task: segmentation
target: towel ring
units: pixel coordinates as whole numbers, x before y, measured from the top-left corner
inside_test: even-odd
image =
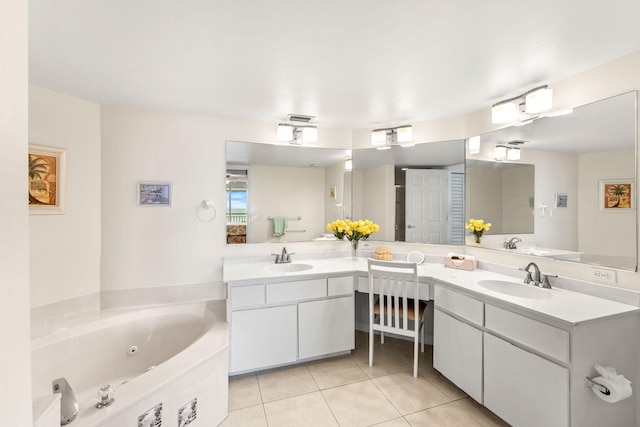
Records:
[[[211,222],[216,217],[217,213],[212,201],[205,198],[199,205],[196,210],[196,215],[199,220],[203,222]]]

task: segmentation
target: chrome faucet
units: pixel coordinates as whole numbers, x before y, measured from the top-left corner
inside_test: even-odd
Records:
[[[52,381],[52,385],[53,393],[61,393],[60,408],[60,421],[61,425],[65,425],[71,423],[76,417],[79,411],[79,406],[73,390],[65,378],[60,378]]]
[[[504,245],[505,249],[517,249],[517,243],[522,242],[522,241],[520,238],[516,237],[512,237],[508,242],[504,242]]]
[[[276,256],[275,261],[276,264],[288,263],[292,263],[291,262],[290,254],[291,255],[296,253],[288,253],[286,249],[286,247],[283,247],[281,254],[271,254]]]
[[[550,289],[552,288],[548,278],[549,275],[542,274],[538,266],[533,262],[531,262],[523,269],[527,274],[524,280],[524,284],[531,284],[534,286]],[[533,278],[529,269],[529,268],[533,266],[534,269]],[[556,275],[551,277],[557,277]]]

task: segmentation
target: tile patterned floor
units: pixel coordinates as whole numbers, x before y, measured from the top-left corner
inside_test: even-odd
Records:
[[[411,342],[387,338],[383,346],[377,341],[374,353],[374,367],[368,367],[368,334],[356,332],[356,349],[348,355],[232,378],[229,385],[229,416],[220,427],[337,426],[368,426],[391,427],[401,426],[458,427],[500,427],[509,425],[469,397],[434,369],[432,365],[432,346],[425,346],[425,352],[420,354],[418,379],[412,376],[413,351]]]

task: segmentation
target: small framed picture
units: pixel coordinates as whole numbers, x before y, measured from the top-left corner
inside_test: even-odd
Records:
[[[138,204],[142,206],[166,206],[171,207],[173,198],[172,183],[170,182],[144,182],[142,181],[137,183],[137,192]]]
[[[28,153],[28,186],[29,214],[65,214],[65,181],[66,155],[64,150],[50,147],[29,144]]]
[[[329,187],[329,198],[332,200],[336,200],[336,189],[337,189],[336,185],[333,185]]]
[[[568,205],[568,196],[565,194],[556,194],[555,197],[555,207],[558,208],[566,208]]]
[[[599,198],[600,210],[604,212],[629,212],[635,210],[634,191],[635,193],[635,179],[627,179],[623,180],[599,180]]]

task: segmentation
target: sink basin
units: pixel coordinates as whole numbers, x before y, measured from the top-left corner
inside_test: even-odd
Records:
[[[269,272],[278,272],[282,273],[299,272],[311,269],[313,266],[309,264],[299,263],[285,263],[281,264],[274,264],[266,266],[265,270]]]
[[[484,280],[477,282],[479,286],[488,290],[507,295],[527,299],[549,299],[552,295],[550,290],[535,287],[531,285],[498,280]]]

